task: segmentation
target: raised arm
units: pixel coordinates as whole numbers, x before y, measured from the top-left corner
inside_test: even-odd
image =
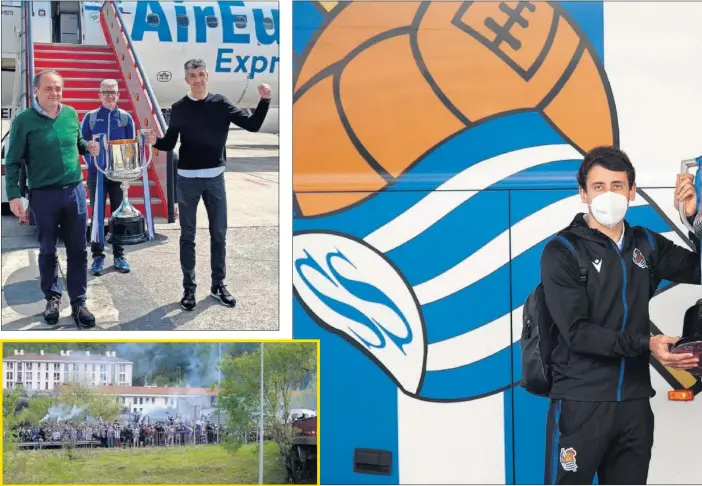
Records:
[[[228,98],[223,97],[223,101],[227,106],[230,122],[250,132],[256,132],[261,128],[269,109],[270,103],[270,99],[261,98],[254,112],[249,116],[242,110],[234,106]]]

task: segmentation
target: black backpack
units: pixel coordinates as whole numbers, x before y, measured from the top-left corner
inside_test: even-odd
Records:
[[[528,295],[523,308],[523,327],[520,340],[522,367],[522,376],[521,385],[527,392],[539,396],[547,397],[550,393],[552,382],[551,355],[557,344],[559,333],[558,329],[553,321],[546,305],[545,296],[543,286],[540,282],[535,289]],[[659,283],[655,276],[653,252],[655,251],[655,240],[648,229],[641,227],[632,227],[637,248],[641,250],[646,261],[649,272],[651,285],[649,297],[653,297]],[[587,285],[589,262],[583,259],[577,251],[570,234],[565,231],[561,231],[555,237],[577,258],[580,271],[580,281],[583,286]]]

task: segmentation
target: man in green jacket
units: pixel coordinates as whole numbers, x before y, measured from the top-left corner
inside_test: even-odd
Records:
[[[83,139],[77,113],[74,108],[61,104],[63,80],[58,72],[47,70],[36,75],[33,81],[35,99],[32,107],[17,115],[11,126],[9,145],[5,161],[6,179],[6,192],[12,212],[19,218],[25,218],[25,211],[20,200],[19,173],[21,162],[25,160],[30,196],[30,208],[38,229],[40,285],[47,302],[43,316],[46,324],[55,325],[58,321],[62,291],[58,279],[57,241],[60,233],[65,243],[67,258],[67,287],[74,321],[79,328],[95,327],[95,316],[85,308],[87,285],[87,253],[86,249],[87,213],[86,197],[79,155],[99,155],[99,143]]]

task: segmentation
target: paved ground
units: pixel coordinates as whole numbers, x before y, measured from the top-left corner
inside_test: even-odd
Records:
[[[120,274],[110,269],[101,277],[88,276],[88,306],[96,316],[100,330],[278,330],[278,322],[278,136],[268,134],[252,134],[239,129],[230,131],[226,179],[228,206],[227,257],[227,281],[229,289],[239,301],[235,309],[227,308],[209,296],[210,255],[207,217],[202,202],[198,212],[196,246],[198,288],[196,309],[190,313],[180,308],[182,274],[179,262],[179,224],[160,224],[156,226],[157,242],[127,248],[127,257],[132,269],[131,274]],[[68,296],[64,294],[61,317],[58,326],[48,326],[40,320],[45,303],[39,288],[37,261],[38,249],[32,228],[20,226],[14,216],[2,216],[2,330],[76,330],[70,315]],[[59,253],[61,269],[66,270],[65,251],[61,246]],[[111,265],[113,257],[109,253],[105,263]]]

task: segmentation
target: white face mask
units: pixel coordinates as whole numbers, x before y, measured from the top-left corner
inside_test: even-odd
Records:
[[[589,207],[592,215],[600,224],[609,228],[613,228],[623,220],[628,208],[629,199],[621,194],[610,192],[606,192],[595,197],[592,201]]]

